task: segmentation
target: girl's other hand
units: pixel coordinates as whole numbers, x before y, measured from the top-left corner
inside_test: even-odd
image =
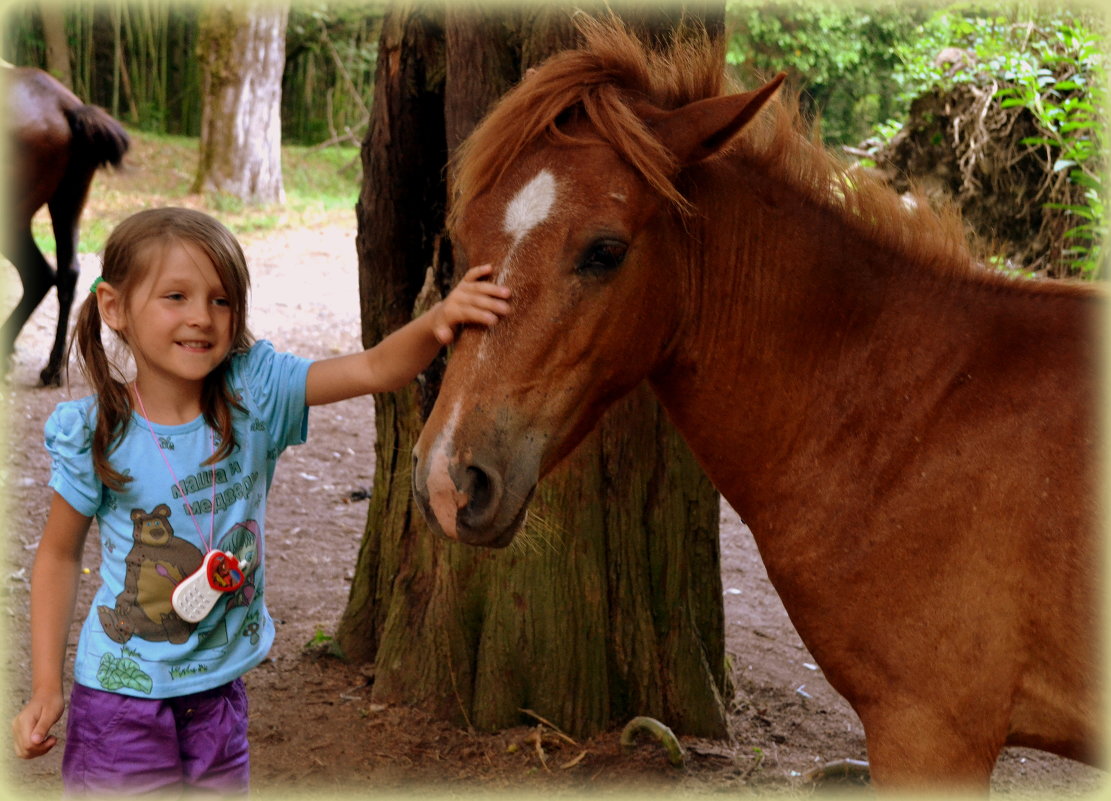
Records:
[[[436,338],[441,344],[446,345],[454,341],[459,325],[474,324],[489,327],[494,325],[511,310],[508,301],[511,293],[509,289],[484,279],[492,273],[492,266],[487,264],[474,267],[467,272],[459,283],[439,305],[435,312],[436,316],[433,320],[433,331]]]
[[[50,730],[61,717],[64,707],[64,702],[60,692],[41,699],[35,696],[27,703],[13,721],[13,728],[15,751],[20,758],[30,759],[42,756],[51,750],[57,743],[57,738],[50,734]]]

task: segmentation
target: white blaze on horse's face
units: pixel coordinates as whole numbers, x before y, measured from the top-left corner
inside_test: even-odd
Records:
[[[556,195],[556,180],[549,170],[543,169],[522,187],[506,206],[503,221],[503,230],[512,237],[512,246],[497,276],[497,282],[503,285],[507,282],[514,252],[525,237],[534,229],[548,219],[554,206]]]
[[[518,248],[528,235],[551,216],[557,193],[557,181],[549,169],[542,169],[523,186],[506,205],[502,220],[502,230],[512,238],[512,242],[500,265],[496,268],[493,281],[502,286],[508,285],[516,261]],[[478,363],[483,362],[488,356],[485,338],[477,356]]]
[[[458,511],[467,501],[466,496],[458,490],[449,472],[454,452],[454,437],[460,414],[460,404],[456,403],[447,425],[436,441],[429,457],[429,469],[427,481],[429,503],[445,534],[452,539],[457,539],[456,518]],[[456,463],[459,457],[454,456]]]

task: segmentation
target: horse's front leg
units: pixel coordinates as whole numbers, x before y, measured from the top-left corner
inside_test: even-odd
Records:
[[[964,715],[921,698],[899,698],[893,695],[872,707],[858,710],[865,730],[871,779],[874,785],[880,790],[955,791],[987,794],[994,765],[1003,745],[1004,735],[970,712]]]
[[[55,270],[46,260],[35,243],[29,225],[12,234],[4,249],[4,254],[14,265],[22,283],[22,295],[20,301],[11,312],[0,331],[0,354],[5,372],[14,348],[14,342],[29,318],[55,282]]]

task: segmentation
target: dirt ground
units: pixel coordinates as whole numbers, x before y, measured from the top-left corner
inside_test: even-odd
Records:
[[[833,759],[865,759],[861,726],[845,702],[829,687],[794,631],[760,563],[751,535],[734,513],[723,504],[721,538],[728,649],[734,674],[730,741],[683,740],[690,754],[686,769],[672,769],[658,746],[649,741],[623,753],[616,732],[573,745],[533,725],[487,735],[461,730],[410,709],[381,707],[370,702],[369,669],[339,662],[319,646],[335,628],[346,600],[366,513],[374,461],[373,401],[368,397],[312,410],[308,444],[288,450],[279,465],[269,509],[269,603],[279,631],[270,658],[246,677],[250,697],[253,785],[256,798],[346,797],[353,790],[382,796],[541,795],[580,796],[664,793],[674,795],[784,791],[793,797],[812,793],[803,774]],[[88,393],[75,370],[69,389],[36,388],[56,313],[52,298],[39,310],[18,341],[12,371],[3,389],[9,441],[2,479],[9,498],[4,530],[10,559],[0,585],[7,614],[5,675],[8,721],[29,692],[28,622],[29,570],[49,502],[48,461],[41,444],[42,424],[58,401]],[[317,229],[272,233],[244,240],[255,285],[250,325],[256,336],[309,357],[321,357],[358,348],[359,330],[353,223],[341,219]],[[1105,787],[1105,773],[1032,751],[1006,752],[994,775],[994,791],[1017,796],[1078,797]],[[62,747],[29,763],[7,757],[4,787],[16,798],[57,796]],[[83,618],[93,593],[99,556],[95,535],[90,537],[78,615]],[[88,286],[99,270],[96,257],[83,257],[80,289]]]

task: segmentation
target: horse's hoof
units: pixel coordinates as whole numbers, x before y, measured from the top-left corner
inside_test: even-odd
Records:
[[[62,383],[61,371],[52,371],[47,368],[40,373],[40,379],[42,387],[60,387]]]

